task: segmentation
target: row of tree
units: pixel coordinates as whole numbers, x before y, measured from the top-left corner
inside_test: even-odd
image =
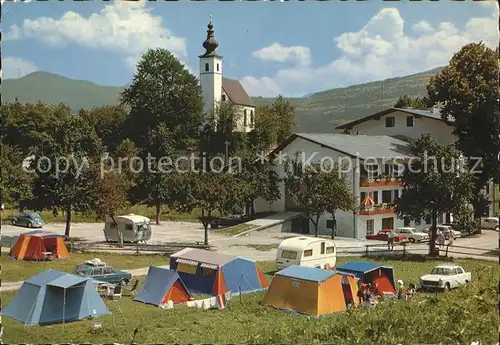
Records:
[[[269,170],[265,162],[257,160],[258,153],[265,153],[278,141],[292,133],[294,124],[294,108],[280,96],[272,105],[257,108],[254,130],[247,134],[237,133],[235,129],[239,108],[235,105],[226,102],[217,106],[210,122],[204,126],[203,101],[198,80],[168,51],[161,49],[147,51],[140,61],[132,83],[121,95],[121,104],[82,110],[75,116],[66,105],[9,103],[1,105],[2,129],[2,198],[7,207],[63,210],[66,216],[66,236],[70,234],[72,212],[93,213],[100,217],[111,216],[124,211],[132,204],[144,204],[156,208],[156,222],[160,222],[161,209],[189,212],[198,207],[202,212],[201,220],[206,230],[215,212],[223,214],[232,212],[239,205],[247,206],[251,211],[254,200],[261,197],[271,202],[279,197],[276,174]],[[175,162],[178,158],[195,156],[195,166],[181,171],[173,169],[167,173],[160,173],[160,156]],[[230,173],[232,167],[227,165],[229,156],[238,156],[238,170]],[[212,161],[212,166],[201,173],[204,162]],[[148,157],[154,157],[148,165]],[[205,242],[209,241],[205,230]]]

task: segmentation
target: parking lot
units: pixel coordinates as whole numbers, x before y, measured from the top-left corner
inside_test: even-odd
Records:
[[[276,232],[271,230],[255,231],[245,236],[237,237],[219,235],[211,230],[209,234],[209,244],[219,252],[231,255],[248,257],[257,260],[274,260],[276,256],[276,249],[281,241],[285,238],[298,235],[297,234]],[[160,245],[167,243],[202,243],[204,238],[204,230],[200,223],[164,221],[159,225],[152,225],[152,239],[147,243]],[[491,230],[483,230],[483,234],[465,238],[455,239],[455,246],[482,248],[487,252],[498,248],[498,232]],[[71,236],[90,242],[100,242],[104,241],[103,229],[104,223],[76,223],[71,225]],[[337,237],[335,241],[340,252],[347,250],[362,253],[366,244],[384,244],[384,242],[369,240],[359,240]],[[4,224],[2,228],[2,245],[7,247],[13,244],[19,234],[29,231],[30,229]],[[43,229],[60,234],[64,234],[65,225],[61,223],[46,224]],[[427,247],[426,243],[420,244],[410,244],[407,248],[409,252],[424,254]],[[470,251],[471,255],[481,253],[477,251]],[[459,251],[468,252],[467,248]]]

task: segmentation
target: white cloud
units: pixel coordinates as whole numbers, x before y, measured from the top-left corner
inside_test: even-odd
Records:
[[[415,32],[423,33],[425,34],[430,33],[434,31],[434,28],[426,21],[420,21],[415,24],[412,27]]]
[[[283,62],[293,61],[302,66],[306,66],[310,65],[311,61],[311,56],[310,51],[308,47],[299,46],[285,47],[278,43],[274,43],[269,46],[253,52],[252,55],[257,58],[268,61]]]
[[[164,27],[160,16],[153,16],[146,7],[146,2],[142,1],[133,2],[127,1],[117,1],[105,6],[99,13],[94,13],[86,17],[72,11],[65,12],[59,19],[47,17],[40,17],[34,20],[25,19],[21,25],[12,25],[4,40],[17,40],[25,38],[31,38],[38,39],[48,44],[58,47],[62,47],[69,43],[97,49],[102,49],[124,55],[124,63],[133,70],[141,55],[149,49],[154,48],[166,48],[183,61],[187,61],[186,39],[176,36],[169,30]]]
[[[471,18],[462,29],[449,22],[444,22],[434,27],[424,20],[411,26],[412,35],[405,33],[405,22],[396,8],[384,8],[373,17],[363,28],[356,32],[346,32],[334,38],[337,47],[340,51],[340,56],[326,65],[318,67],[302,64],[296,59],[297,65],[293,68],[282,68],[273,76],[266,76],[261,78],[249,77],[242,78],[242,82],[250,96],[275,96],[280,93],[289,96],[298,96],[326,89],[410,74],[445,65],[456,51],[468,43],[482,41],[490,47],[496,47],[498,43],[498,19],[494,11],[487,17]],[[274,61],[290,60],[290,53],[274,53]],[[275,51],[288,52],[297,47],[283,47],[276,43],[272,46],[279,47]],[[262,51],[271,51],[268,47],[253,53],[262,58]],[[487,3],[482,6],[493,9],[496,4]],[[287,56],[288,60],[284,59],[283,56]]]
[[[33,62],[27,61],[20,58],[14,57],[6,57],[2,59],[2,78],[4,79],[15,78],[19,78],[36,71],[39,69]]]

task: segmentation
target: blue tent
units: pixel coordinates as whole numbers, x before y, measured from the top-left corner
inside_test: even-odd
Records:
[[[191,295],[175,270],[166,269],[150,266],[148,272],[145,282],[141,289],[133,300],[158,306],[161,304],[171,300],[175,303],[182,303],[188,301],[192,297]]]
[[[214,252],[192,248],[186,248],[170,256],[170,268],[176,270],[185,285],[191,293],[211,294],[216,296],[224,294],[230,290],[233,294],[254,292],[268,289],[269,283],[263,273],[257,265],[255,261],[244,258],[225,255]]]
[[[2,311],[2,315],[6,316],[29,325],[39,325],[69,322],[90,317],[96,317],[110,313],[98,293],[92,280],[68,273],[51,270],[47,270],[25,281],[14,297]]]
[[[359,283],[371,283],[380,284],[381,290],[382,288],[386,291],[383,292],[395,292],[395,286],[394,281],[393,268],[391,267],[372,262],[355,261],[351,261],[343,265],[336,267],[336,271],[343,272],[352,274],[359,278]]]

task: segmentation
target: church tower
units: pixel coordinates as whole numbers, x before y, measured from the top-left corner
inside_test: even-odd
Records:
[[[204,101],[204,107],[205,121],[207,121],[212,114],[215,105],[221,101],[222,93],[222,56],[217,55],[216,49],[219,45],[215,38],[211,17],[208,25],[207,36],[206,40],[203,42],[203,46],[206,50],[204,54],[199,56],[200,62],[200,84]]]

